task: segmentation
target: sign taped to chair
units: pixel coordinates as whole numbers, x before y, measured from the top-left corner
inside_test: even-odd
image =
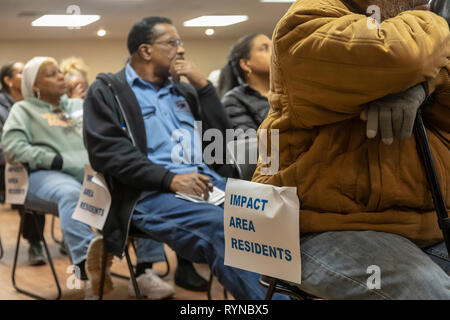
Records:
[[[71,218],[87,224],[97,229],[102,230],[107,218],[111,204],[111,196],[104,178],[102,174],[95,172],[89,165],[85,165],[84,180],[77,206]]]
[[[231,266],[291,282],[301,284],[301,279],[300,234],[299,229],[299,213],[300,207],[296,187],[279,187],[233,179],[228,179],[226,190],[224,217],[225,249],[225,265]]]
[[[11,204],[22,205],[24,204],[27,195],[29,183],[27,170],[22,164],[18,163],[14,164],[6,163],[5,166],[5,203]]]

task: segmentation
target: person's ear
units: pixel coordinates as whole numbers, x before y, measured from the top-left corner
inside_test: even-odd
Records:
[[[2,79],[4,83],[5,83],[10,87],[12,86],[11,79],[9,76],[6,76]]]
[[[251,66],[249,62],[249,60],[245,59],[241,59],[239,62],[240,67],[244,72],[247,75],[251,74],[252,72]]]
[[[141,45],[138,50],[139,54],[143,60],[148,61],[152,60],[151,59],[152,53],[152,47],[151,45],[143,44],[145,45]]]

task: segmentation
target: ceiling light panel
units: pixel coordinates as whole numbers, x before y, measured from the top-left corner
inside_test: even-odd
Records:
[[[100,15],[45,15],[37,19],[32,22],[32,26],[39,27],[83,27],[93,23],[100,19]]]
[[[248,20],[248,16],[244,15],[216,15],[212,16],[203,16],[183,22],[185,27],[224,27],[243,22]]]

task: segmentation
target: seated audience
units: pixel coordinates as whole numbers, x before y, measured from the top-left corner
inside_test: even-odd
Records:
[[[21,91],[21,86],[22,72],[25,65],[21,62],[13,61],[3,66],[0,72],[0,76],[2,88],[0,92],[0,136],[3,131],[3,127],[14,103],[23,99]],[[40,218],[38,223],[40,232],[37,230],[34,219],[31,215],[25,214],[23,218],[23,237],[29,242],[28,257],[28,263],[33,266],[45,265],[46,261],[41,243],[45,220]],[[5,183],[4,179],[5,161],[2,148],[0,144],[0,181],[2,196],[2,202],[4,202],[5,193]]]
[[[190,61],[184,59],[185,50],[177,30],[168,18],[150,17],[141,20],[132,27],[128,37],[129,63],[117,74],[99,75],[88,91],[84,107],[84,135],[91,163],[94,169],[104,174],[109,183],[113,201],[103,232],[104,240],[108,251],[117,256],[122,256],[130,222],[138,229],[169,245],[178,255],[192,262],[209,264],[213,273],[230,293],[237,299],[264,299],[265,292],[258,284],[259,275],[224,265],[223,205],[217,206],[207,203],[194,203],[176,197],[177,192],[201,196],[207,201],[213,185],[224,190],[226,181],[202,162],[194,162],[194,155],[202,152],[198,135],[194,135],[194,120],[202,121],[202,130],[215,127],[225,135],[225,131],[230,125],[215,89]],[[171,151],[182,141],[187,141],[181,153]],[[177,129],[183,135],[173,141],[172,134]],[[190,84],[178,81],[184,76]],[[189,154],[191,142],[196,150]]]
[[[429,138],[446,204],[450,206],[450,153],[449,145],[450,123],[450,36],[447,21],[429,11],[413,9],[427,8],[426,1],[361,0],[357,1],[335,0],[298,0],[279,23],[274,34],[274,53],[272,58],[271,89],[269,96],[271,111],[259,129],[279,130],[280,167],[278,172],[270,176],[262,175],[260,162],[252,181],[280,186],[296,186],[301,206],[300,219],[302,267],[302,290],[325,299],[450,299],[450,262],[436,218],[433,202],[412,132],[416,112],[423,102],[430,97],[423,110],[427,125]],[[369,5],[378,5],[381,10],[381,22],[378,26],[364,14]],[[379,285],[369,286],[373,273],[371,267],[378,270]],[[365,115],[366,122],[360,119],[361,112]]]
[[[6,157],[10,163],[20,162],[27,165],[31,171],[29,179],[29,192],[41,199],[58,203],[59,215],[63,236],[69,250],[73,264],[78,266],[83,280],[94,277],[89,275],[89,265],[85,265],[87,255],[91,254],[89,245],[94,237],[94,233],[88,225],[72,219],[72,215],[77,204],[84,174],[84,165],[89,164],[88,157],[80,132],[76,126],[82,122],[74,118],[74,114],[79,114],[83,103],[82,99],[69,99],[66,94],[67,86],[55,60],[51,58],[37,57],[28,62],[23,72],[22,83],[22,91],[24,99],[14,105],[4,127],[2,140]],[[173,288],[158,278],[152,278],[152,287],[157,282],[161,283],[158,288],[158,298],[170,296],[173,292]],[[98,294],[98,283],[86,282],[86,298],[91,298]],[[112,282],[108,273],[105,289],[105,294],[112,289]]]
[[[240,39],[233,47],[229,55],[228,62],[221,70],[219,81],[219,90],[222,97],[222,102],[231,121],[234,129],[240,128],[244,130],[251,129],[257,130],[260,125],[267,115],[270,107],[267,98],[269,90],[269,83],[270,59],[272,48],[272,42],[268,37],[262,34],[250,34]]]

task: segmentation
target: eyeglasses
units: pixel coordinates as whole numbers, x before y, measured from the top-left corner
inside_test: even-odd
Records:
[[[152,44],[165,44],[170,46],[174,48],[178,48],[179,46],[184,47],[184,44],[182,40],[178,39],[174,39],[174,40],[163,41],[159,42],[155,42]]]

